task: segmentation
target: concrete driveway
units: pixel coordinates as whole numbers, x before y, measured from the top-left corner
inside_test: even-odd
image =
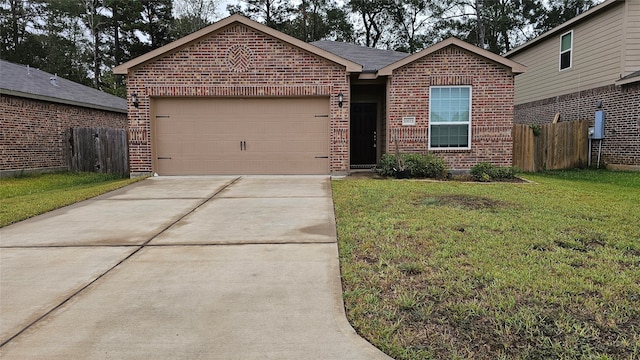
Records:
[[[155,177],[111,193],[0,229],[0,359],[61,359],[84,358],[124,359],[175,358],[194,359],[389,359],[358,336],[346,321],[342,302],[334,215],[329,178],[325,176],[230,176],[226,177]]]

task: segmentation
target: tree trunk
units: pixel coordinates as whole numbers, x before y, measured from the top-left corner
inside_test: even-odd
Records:
[[[483,0],[475,0],[476,4],[477,20],[477,26],[478,44],[477,44],[480,48],[485,49],[485,32],[483,16],[484,8]]]

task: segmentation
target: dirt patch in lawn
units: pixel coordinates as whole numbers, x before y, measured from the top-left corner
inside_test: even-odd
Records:
[[[494,210],[505,207],[512,207],[509,203],[502,201],[484,197],[463,195],[438,195],[424,198],[419,203],[419,205],[428,206],[445,206],[462,208],[468,210]]]

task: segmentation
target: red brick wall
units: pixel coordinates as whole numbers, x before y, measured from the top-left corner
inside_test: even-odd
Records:
[[[69,129],[75,127],[93,127],[126,128],[127,122],[127,115],[123,113],[118,113],[55,103],[12,96],[2,95],[0,99],[0,171],[5,171],[52,168],[67,168],[69,143],[67,136]]]
[[[591,89],[523,104],[516,105],[515,109],[516,113],[515,122],[525,124],[541,124],[551,122],[556,113],[560,113],[560,121],[567,121],[589,119],[593,127],[596,107],[595,103],[599,100],[603,100],[603,108],[606,112],[605,131],[605,138],[602,142],[601,162],[605,164],[640,166],[640,84],[621,86],[612,85]],[[592,156],[592,163],[596,164],[599,141],[593,141],[591,152]]]
[[[392,153],[395,149],[394,138],[398,136],[398,144],[401,152],[428,153],[429,86],[468,85],[472,86],[471,150],[439,150],[431,152],[444,158],[449,169],[466,170],[480,162],[490,162],[499,166],[512,166],[512,127],[514,111],[514,80],[509,69],[453,46],[449,46],[394,71],[389,83],[388,96],[387,149]],[[402,117],[415,116],[417,126],[402,126]]]
[[[330,97],[331,130],[330,135],[330,171],[334,173],[347,172],[349,168],[348,152],[349,81],[345,68],[240,24],[235,23],[180,50],[152,62],[140,66],[129,73],[127,81],[128,94],[136,93],[140,102],[139,108],[134,108],[129,100],[130,150],[130,169],[132,175],[152,173],[152,149],[153,135],[150,122],[150,99],[159,96],[220,97],[236,96],[240,97],[317,96]],[[341,91],[345,97],[344,107],[338,108],[337,96]],[[231,52],[238,56],[230,57]]]

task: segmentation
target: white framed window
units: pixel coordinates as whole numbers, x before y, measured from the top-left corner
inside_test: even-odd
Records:
[[[429,149],[471,149],[471,115],[472,91],[471,86],[430,86],[429,111]]]
[[[572,67],[572,63],[573,35],[573,31],[569,31],[569,32],[562,34],[560,38],[560,43],[559,66],[559,70],[561,71]]]

